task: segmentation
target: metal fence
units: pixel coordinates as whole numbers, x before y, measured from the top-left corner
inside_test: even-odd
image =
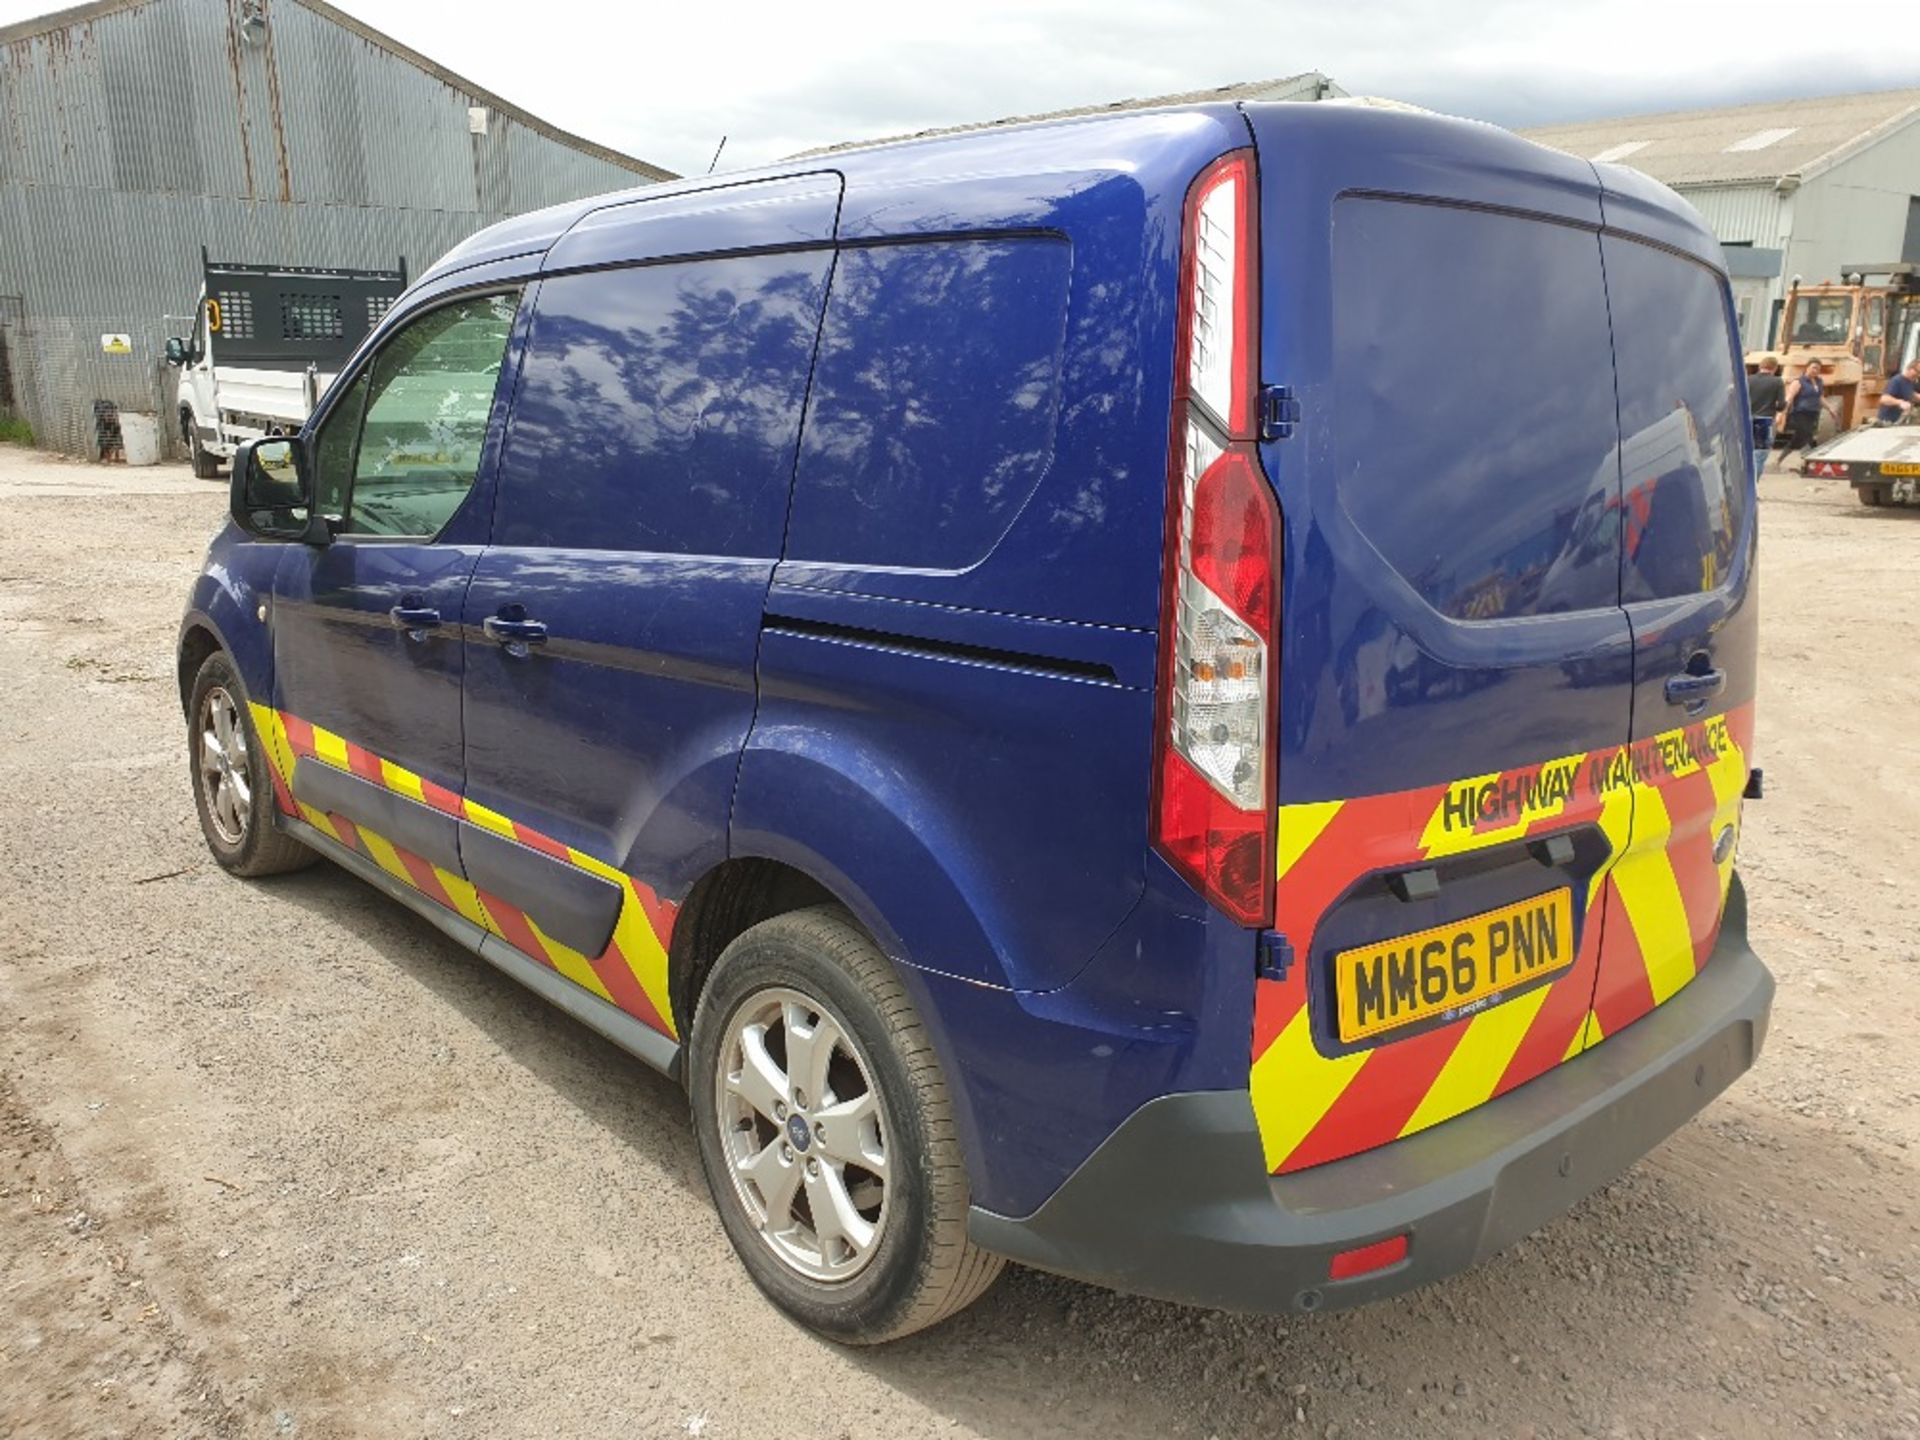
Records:
[[[6,387],[0,391],[0,411],[6,407],[5,390],[11,390],[11,412],[31,427],[38,445],[92,460],[115,458],[120,445],[119,416],[128,411],[157,416],[165,454],[178,457],[180,446],[175,411],[176,380],[163,355],[167,337],[187,334],[192,321],[178,318],[130,319],[126,316],[41,317],[26,313],[17,297],[0,297],[0,352],[4,357]]]
[[[32,423],[27,411],[27,397],[31,392],[23,323],[24,309],[22,298],[16,295],[0,295],[0,422],[23,420]]]

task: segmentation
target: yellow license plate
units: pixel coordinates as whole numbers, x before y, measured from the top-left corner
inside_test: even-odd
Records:
[[[1473,1005],[1514,986],[1538,980],[1567,969],[1575,960],[1570,889],[1563,889],[1441,926],[1338,952],[1334,959],[1339,1035],[1343,1042],[1358,1041]]]
[[[1920,463],[1882,463],[1879,468],[1882,474],[1886,475],[1909,476],[1920,476]]]

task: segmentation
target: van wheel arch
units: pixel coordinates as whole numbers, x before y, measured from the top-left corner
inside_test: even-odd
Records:
[[[184,715],[190,710],[193,688],[198,674],[208,657],[225,648],[216,634],[205,624],[194,624],[182,637],[179,644],[177,662],[177,677],[180,701]]]
[[[755,925],[784,913],[830,904],[839,907],[859,924],[852,907],[823,883],[789,864],[760,857],[742,857],[725,860],[702,875],[689,893],[674,922],[668,956],[669,995],[677,1030],[683,1038],[691,1035],[694,1015],[714,965],[731,941]]]

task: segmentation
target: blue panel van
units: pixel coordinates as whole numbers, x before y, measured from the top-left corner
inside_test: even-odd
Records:
[[[193,795],[213,855],[244,877],[331,859],[685,1087],[713,1202],[755,1283],[799,1321],[847,1342],[884,1341],[936,1322],[979,1297],[1009,1260],[1185,1303],[1285,1312],[1335,1309],[1429,1283],[1509,1244],[1632,1164],[1755,1063],[1773,984],[1749,946],[1736,851],[1755,770],[1756,526],[1750,424],[1726,277],[1712,235],[1671,191],[1474,123],[1347,103],[1182,107],[985,130],[613,195],[521,217],[471,238],[416,281],[345,366],[300,434],[247,446],[179,637]]]

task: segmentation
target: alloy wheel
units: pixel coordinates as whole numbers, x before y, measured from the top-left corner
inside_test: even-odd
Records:
[[[213,686],[203,698],[197,727],[198,775],[207,814],[220,840],[228,846],[238,846],[245,840],[251,811],[251,784],[245,723],[230,692],[221,686]]]
[[[716,1108],[726,1166],[734,1192],[766,1245],[791,1270],[815,1282],[839,1283],[858,1275],[874,1257],[888,1216],[889,1149],[886,1124],[873,1069],[844,1024],[817,1001],[789,987],[757,991],[739,1006],[728,1024],[716,1078]]]

